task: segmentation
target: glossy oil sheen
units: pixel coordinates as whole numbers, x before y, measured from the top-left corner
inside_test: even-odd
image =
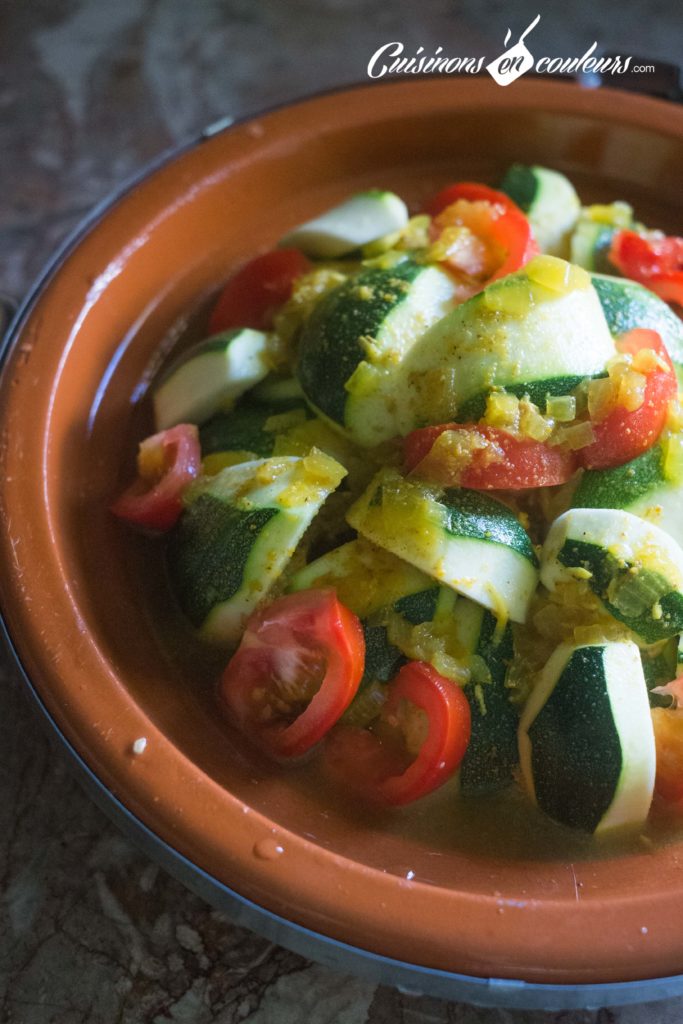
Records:
[[[447,791],[386,820],[332,803],[302,767],[300,780],[258,762],[217,718],[211,666],[198,670],[192,639],[169,598],[161,553],[109,517],[106,506],[131,471],[135,441],[152,427],[144,397],[147,384],[189,317],[243,259],[273,244],[286,230],[363,187],[392,188],[414,204],[449,181],[461,178],[496,181],[512,161],[545,163],[569,174],[587,201],[629,200],[642,220],[679,232],[683,229],[679,183],[683,149],[683,109],[626,94],[584,91],[569,84],[520,82],[505,90],[490,82],[443,79],[385,84],[323,96],[218,133],[154,173],[97,222],[46,285],[26,320],[3,375],[0,396],[0,516],[5,525],[0,548],[0,599],[20,658],[57,724],[105,784],[159,836],[224,883],[273,912],[348,943],[416,964],[476,975],[574,984],[650,978],[677,973],[683,960],[683,847],[675,839],[652,845],[648,837],[602,848],[533,825],[513,800],[490,811],[479,838],[465,810],[451,812]],[[133,757],[130,744],[144,735],[145,752]]]

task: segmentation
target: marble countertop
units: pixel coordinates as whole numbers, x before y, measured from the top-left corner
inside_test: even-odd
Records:
[[[400,38],[412,53],[418,45],[472,54],[499,52],[511,17],[513,32],[524,28],[539,8],[534,2],[516,3],[514,17],[502,0],[483,5],[477,0],[401,0],[379,5],[370,0],[143,0],[5,0],[0,38],[0,291],[20,297],[56,245],[93,204],[158,153],[225,114],[238,116],[327,86],[363,79],[370,54],[384,42]],[[319,967],[232,924],[139,853],[92,804],[72,778],[60,754],[50,746],[4,655],[0,659],[0,1024],[236,1024],[523,1024],[678,1024],[683,1018],[683,998],[651,1006],[556,1014],[485,1010],[379,987]],[[582,53],[595,38],[607,49],[675,62],[681,57],[680,10],[668,0],[652,0],[645,19],[641,3],[585,2],[572,4],[570,21],[561,11],[545,13],[534,37],[539,53]]]

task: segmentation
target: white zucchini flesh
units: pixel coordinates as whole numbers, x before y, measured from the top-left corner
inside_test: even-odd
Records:
[[[627,641],[582,646],[560,644],[545,666],[523,712],[519,727],[520,762],[526,791],[542,810],[562,823],[600,834],[612,829],[642,824],[648,813],[653,793],[656,763],[655,743],[647,692],[638,645]]]
[[[436,322],[414,345],[402,363],[393,390],[395,432],[404,434],[420,425],[446,422],[459,417],[468,402],[496,387],[525,386],[535,400],[534,383],[547,384],[548,393],[565,393],[584,378],[601,373],[616,350],[598,297],[586,273],[558,259],[544,255],[529,262],[524,269],[495,282]],[[545,281],[557,281],[557,287],[546,286]],[[553,381],[559,382],[559,390],[553,390]]]
[[[250,328],[242,328],[214,335],[191,349],[171,368],[154,390],[153,399],[156,428],[160,431],[181,423],[202,424],[221,409],[228,409],[242,394],[265,378],[269,371],[267,355],[267,334]]]
[[[300,540],[327,497],[338,486],[347,471],[331,457],[318,453],[304,458],[290,456],[250,461],[226,468],[216,476],[200,479],[184,496],[185,510],[171,537],[169,548],[169,571],[181,606],[206,641],[227,646],[237,643],[249,614],[264,600],[290,560]]]
[[[406,204],[395,194],[389,191],[371,190],[356,195],[317,217],[297,227],[283,237],[279,243],[281,247],[297,247],[312,258],[336,259],[374,240],[402,229],[408,222],[409,216]]]
[[[377,474],[365,492],[348,511],[347,520],[363,536],[415,566],[433,578],[494,612],[498,616],[524,622],[538,579],[536,556],[527,534],[508,508],[488,496],[471,491],[452,489],[442,492],[402,477],[394,470],[384,469]]]
[[[541,553],[541,581],[550,591],[559,583],[584,578],[590,588],[600,599],[609,613],[627,626],[649,644],[677,634],[683,627],[683,550],[665,531],[624,510],[576,508],[564,513],[552,524]]]

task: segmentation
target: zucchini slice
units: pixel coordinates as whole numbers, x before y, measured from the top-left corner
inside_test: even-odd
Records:
[[[153,399],[156,428],[160,431],[184,422],[202,424],[221,408],[229,408],[243,393],[266,377],[269,369],[267,357],[267,335],[247,327],[216,334],[188,350],[180,359],[171,366],[154,390]]]
[[[523,712],[519,728],[520,761],[526,790],[542,811],[563,824],[592,833],[602,833],[614,828],[641,825],[647,816],[653,793],[655,770],[655,744],[647,692],[637,645],[629,641],[580,646],[560,644],[545,666]]]
[[[618,201],[607,205],[595,205],[583,208],[570,240],[570,261],[589,271],[599,271],[610,274],[615,268],[609,263],[607,256],[614,235],[619,230],[632,228],[634,224],[632,208],[626,203]]]
[[[486,395],[497,386],[528,394],[544,408],[546,395],[565,394],[585,378],[602,373],[616,350],[597,295],[586,272],[552,256],[540,256],[532,260],[520,271],[492,283],[480,293],[455,308],[426,332],[405,358],[393,391],[394,419],[400,435],[425,424],[442,423],[472,415],[472,404],[484,407]]]
[[[617,337],[635,328],[648,328],[658,332],[675,366],[679,382],[683,387],[683,322],[664,301],[648,289],[636,282],[623,278],[597,274],[592,274],[592,282],[601,304],[611,335]]]
[[[182,609],[204,639],[219,644],[231,645],[237,642],[247,617],[266,597],[288,563],[304,533],[325,500],[347,473],[337,462],[320,452],[303,458],[285,457],[253,461],[226,468],[215,476],[201,479],[189,488],[184,498],[185,508],[171,535],[168,551],[168,564],[171,581]]]
[[[508,668],[513,656],[513,639],[511,623],[507,623],[502,630],[493,613],[465,598],[458,598],[453,614],[454,628],[473,665],[473,680],[463,688],[471,709],[471,738],[460,769],[461,791],[466,795],[477,795],[502,789],[512,782],[514,770],[518,763],[517,731],[519,716],[510,701],[505,683]]]
[[[623,509],[659,527],[683,547],[683,488],[680,481],[671,479],[667,476],[667,456],[665,444],[659,443],[636,458],[623,465],[602,470],[593,470],[584,472],[572,497],[572,508],[602,508]]]
[[[529,537],[509,508],[485,494],[454,488],[442,490],[402,476],[393,469],[385,468],[377,474],[367,489],[346,514],[348,522],[365,537],[415,566],[438,581],[479,603],[501,617],[523,622],[538,579],[536,555]]]
[[[515,164],[510,167],[502,181],[501,188],[527,215],[541,250],[545,253],[566,258],[569,254],[568,238],[577,220],[580,210],[580,200],[571,182],[559,172],[544,167]]]
[[[683,628],[683,550],[666,532],[628,512],[619,510],[574,508],[563,514],[552,524],[541,553],[541,581],[551,590],[560,582],[583,580],[598,597],[610,615],[624,624],[648,645],[680,633]]]
[[[324,259],[335,259],[385,235],[399,231],[407,225],[409,217],[406,203],[391,191],[370,190],[354,196],[337,206],[292,230],[279,242],[280,246],[298,248],[310,257]]]
[[[402,361],[421,335],[449,309],[455,290],[454,282],[444,270],[419,264],[407,258],[388,268],[372,267],[349,279],[321,299],[304,327],[300,347],[298,378],[310,404],[344,429],[361,446],[374,446],[396,435],[394,383]]]

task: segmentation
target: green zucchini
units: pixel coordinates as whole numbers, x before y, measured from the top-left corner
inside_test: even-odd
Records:
[[[347,522],[366,538],[412,564],[438,581],[475,601],[504,618],[508,617],[520,622],[525,620],[529,602],[537,584],[537,559],[529,537],[513,513],[504,505],[485,494],[456,488],[441,490],[401,476],[394,470],[385,467],[377,474],[367,489],[347,513]]]
[[[668,478],[665,444],[659,443],[628,463],[612,468],[584,472],[572,497],[572,508],[602,508],[623,509],[659,527],[683,547],[683,492],[682,481]]]
[[[329,494],[338,486],[346,471],[335,461],[320,453],[306,458],[285,457],[248,462],[227,468],[214,477],[202,478],[184,494],[185,509],[171,535],[168,550],[169,575],[180,606],[205,640],[230,646],[238,641],[247,616],[265,599],[285,568],[307,528]]]
[[[486,395],[496,386],[528,394],[544,408],[546,395],[566,394],[586,377],[601,374],[616,350],[597,296],[585,272],[551,256],[540,256],[529,262],[522,270],[492,283],[482,292],[458,306],[429,329],[404,359],[392,390],[393,406],[390,413],[394,434],[403,434],[420,426],[464,418],[473,403],[483,407]]]
[[[218,414],[202,425],[199,432],[201,448],[203,457],[216,453],[237,451],[251,453],[253,459],[267,457],[273,454],[277,431],[267,429],[269,420],[282,414],[282,407],[266,405],[244,400],[237,404],[232,411]],[[309,414],[306,407],[301,401],[295,403],[291,402],[285,411],[289,413],[295,410],[305,419]]]
[[[632,208],[626,203],[618,201],[607,205],[595,205],[584,208],[581,212],[570,240],[570,261],[589,271],[612,273],[614,268],[607,258],[612,240],[617,231],[632,228],[634,224]]]
[[[617,337],[635,328],[648,328],[658,332],[676,368],[679,383],[683,386],[683,322],[664,301],[648,289],[636,282],[623,278],[593,274],[592,282],[601,304],[611,335]]]
[[[393,384],[403,359],[427,328],[446,313],[454,294],[454,283],[446,272],[407,258],[388,268],[372,267],[347,280],[321,299],[303,328],[297,374],[308,401],[320,412],[343,428],[360,445],[373,446],[396,434],[391,411],[394,403]]]
[[[550,591],[559,583],[583,579],[612,617],[623,623],[648,645],[678,634],[683,628],[683,550],[667,533],[628,512],[619,510],[574,508],[563,514],[552,524],[541,553],[541,580]]]
[[[297,247],[312,258],[333,259],[341,257],[383,236],[399,231],[407,225],[409,217],[406,203],[391,191],[371,190],[356,195],[312,220],[301,225],[289,232],[279,243],[284,247]]]
[[[527,215],[540,248],[545,253],[566,258],[569,254],[568,238],[579,216],[580,200],[571,182],[559,172],[544,167],[515,164],[507,170],[500,187]]]
[[[156,428],[160,431],[181,423],[203,423],[221,408],[230,408],[236,399],[268,374],[267,347],[267,336],[262,332],[242,327],[215,335],[190,349],[172,365],[153,390],[153,400]]]
[[[460,783],[462,794],[474,796],[503,788],[512,782],[514,770],[518,763],[517,731],[519,716],[509,699],[509,692],[505,684],[508,668],[513,656],[512,626],[508,622],[502,630],[493,613],[465,598],[458,598],[453,614],[454,629],[473,666],[473,679],[462,688],[469,701],[471,713],[471,738],[460,769]]]
[[[647,816],[653,793],[655,770],[655,745],[647,692],[637,645],[629,641],[582,646],[560,644],[544,667],[522,715],[519,728],[520,761],[526,790],[542,811],[563,824],[592,833],[603,833],[614,828],[641,825]]]

